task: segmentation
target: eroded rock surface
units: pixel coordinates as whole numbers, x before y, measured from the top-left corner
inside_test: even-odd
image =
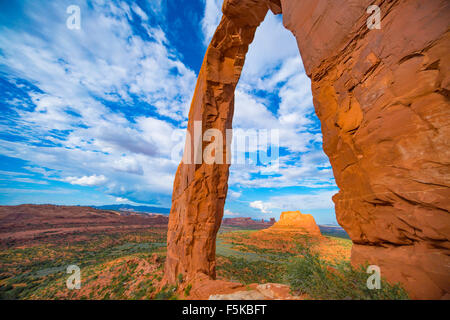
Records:
[[[370,1],[332,1],[316,0],[296,1],[282,0],[284,25],[296,36],[307,74],[311,77],[315,109],[322,125],[324,149],[330,160],[339,191],[334,197],[337,219],[353,241],[352,262],[356,264],[366,261],[380,266],[382,275],[392,282],[401,281],[413,298],[440,298],[450,291],[450,168],[449,164],[450,110],[449,100],[450,68],[450,39],[449,34],[450,4],[447,0]],[[367,18],[366,7],[376,3],[381,9],[381,29],[369,30],[366,25]]]
[[[214,294],[209,297],[209,300],[301,300],[305,297],[297,296],[292,294],[289,286],[283,284],[271,283],[264,284],[258,284],[252,285],[253,289],[242,290],[227,294]]]
[[[401,281],[413,298],[441,298],[450,292],[450,150],[449,146],[450,128],[449,88],[450,84],[450,38],[449,34],[450,4],[448,0],[335,0],[284,0],[278,1],[224,0],[224,15],[208,49],[199,76],[189,116],[188,131],[192,133],[194,120],[202,120],[203,131],[209,128],[224,130],[231,127],[234,104],[234,89],[239,78],[249,44],[268,7],[277,13],[283,12],[283,23],[296,36],[307,75],[311,77],[315,109],[322,125],[324,151],[329,157],[340,192],[333,197],[338,221],[354,241],[352,263],[367,262],[381,266],[382,276],[393,282]],[[228,164],[180,164],[176,175],[169,226],[166,280],[173,282],[179,273],[191,279],[198,273],[215,278],[215,237],[221,222],[227,189]],[[368,30],[366,7],[376,4],[381,8],[381,29]]]
[[[270,1],[252,0],[226,0],[222,8],[223,16],[207,50],[199,75],[189,114],[188,131],[192,137],[186,141],[184,160],[179,166],[175,177],[168,233],[168,248],[165,275],[165,280],[173,284],[180,273],[190,280],[203,273],[215,279],[215,240],[223,215],[223,210],[228,187],[229,166],[227,162],[227,147],[231,142],[231,137],[226,137],[226,129],[230,129],[234,110],[234,90],[239,79],[249,45],[252,41],[257,27],[263,20],[268,10]],[[212,165],[200,160],[209,142],[203,142],[196,153],[195,145],[198,141],[194,131],[196,121],[201,121],[202,133],[210,129],[219,129],[225,139],[223,149],[213,154],[215,161]],[[277,5],[271,5],[275,11]]]

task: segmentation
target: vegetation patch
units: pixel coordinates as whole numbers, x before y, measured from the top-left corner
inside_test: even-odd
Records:
[[[381,279],[381,289],[369,289],[367,285],[367,280],[370,275],[366,272],[367,266],[356,269],[352,267],[349,261],[341,261],[336,265],[332,266],[320,258],[319,254],[311,252],[309,247],[301,247],[302,256],[294,259],[287,267],[286,280],[290,285],[292,291],[299,295],[305,294],[312,299],[326,299],[330,300],[341,299],[371,300],[392,299],[408,299],[406,292],[398,284],[392,285],[383,279]]]

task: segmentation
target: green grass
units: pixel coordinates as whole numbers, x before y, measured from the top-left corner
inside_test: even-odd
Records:
[[[240,257],[228,256],[226,262],[221,266],[217,268],[218,272],[221,276],[231,280],[246,284],[254,283],[283,282],[283,275],[286,271],[284,264],[269,262],[261,260],[257,262]]]
[[[406,292],[398,285],[392,285],[383,279],[381,279],[381,289],[368,289],[367,284],[367,280],[370,275],[365,272],[366,268],[362,266],[357,269],[353,268],[348,261],[342,262],[335,266],[335,270],[327,268],[328,264],[320,258],[317,254],[313,253],[307,248],[302,248],[303,257],[294,258],[287,268],[286,280],[291,285],[291,290],[297,294],[307,294],[310,298],[315,299],[338,300],[342,299],[363,300],[380,300],[387,299],[391,300],[404,299],[408,299]]]
[[[177,288],[176,286],[167,286],[167,285],[163,287],[160,292],[157,293],[154,298],[156,300],[177,300],[178,298],[175,292]]]
[[[349,235],[343,230],[342,229],[334,228],[328,228],[321,226],[319,226],[322,235],[326,236],[330,236],[338,238],[346,239],[350,239]]]

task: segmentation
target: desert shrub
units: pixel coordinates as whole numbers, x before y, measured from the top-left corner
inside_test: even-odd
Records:
[[[184,292],[184,296],[186,297],[189,296],[190,292],[192,288],[192,284],[187,284],[189,285],[185,288]]]
[[[146,288],[143,288],[139,289],[136,293],[135,291],[134,296],[133,298],[138,300],[143,298],[146,294],[147,289]]]
[[[398,284],[392,285],[383,279],[381,279],[381,289],[367,289],[367,280],[370,275],[365,272],[367,266],[361,266],[358,268],[353,268],[349,262],[342,262],[333,268],[329,268],[328,263],[321,259],[317,253],[312,253],[307,247],[300,249],[302,253],[302,257],[298,257],[292,260],[287,269],[287,274],[286,278],[290,285],[292,290],[297,294],[306,294],[313,299],[327,299],[331,300],[342,299],[369,300],[392,299],[409,299],[404,289]]]
[[[156,294],[154,298],[156,300],[176,300],[177,298],[177,296],[175,294],[175,292],[177,288],[176,286],[164,286],[161,291]]]
[[[8,285],[0,286],[0,300],[9,300],[16,299],[16,297],[13,291],[13,286],[10,284],[6,284]]]
[[[246,284],[253,283],[267,283],[271,282],[278,283],[283,281],[283,275],[286,271],[284,265],[279,263],[273,263],[268,261],[260,260],[256,262],[245,259],[246,258],[229,256],[225,259],[229,260],[222,265],[217,267],[217,269],[220,275],[226,278]]]

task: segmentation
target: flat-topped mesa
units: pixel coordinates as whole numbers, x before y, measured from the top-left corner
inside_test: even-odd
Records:
[[[309,214],[303,214],[299,211],[287,211],[281,213],[280,219],[266,231],[283,231],[296,232],[306,234],[312,236],[320,237],[321,235],[320,229],[317,225],[313,216]]]

